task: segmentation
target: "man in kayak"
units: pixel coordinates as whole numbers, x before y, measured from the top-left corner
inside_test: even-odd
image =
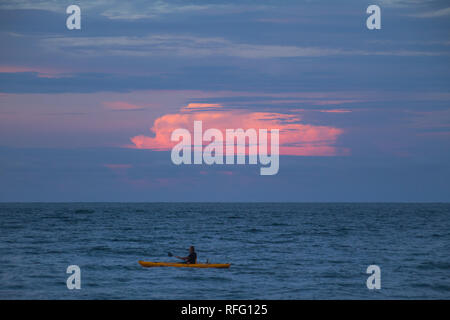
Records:
[[[184,263],[191,264],[196,264],[197,260],[197,254],[196,254],[194,246],[190,246],[189,250],[189,254],[187,257],[183,257],[175,256],[177,258],[184,260]]]

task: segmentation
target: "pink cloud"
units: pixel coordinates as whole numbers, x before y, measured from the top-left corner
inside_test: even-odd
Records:
[[[207,110],[211,110],[223,108],[224,107],[218,104],[199,103],[189,103],[189,104],[181,109],[181,111],[192,111]]]
[[[193,122],[200,119],[203,123],[203,132],[209,128],[215,128],[221,130],[224,134],[226,129],[268,129],[279,129],[280,135],[280,154],[285,155],[312,156],[330,156],[338,154],[338,150],[334,145],[338,137],[342,134],[344,130],[332,127],[304,124],[300,123],[302,119],[298,114],[292,113],[291,114],[270,112],[253,112],[246,110],[224,110],[223,106],[212,104],[196,104],[194,109],[188,106],[181,109],[179,113],[163,115],[155,120],[153,126],[150,130],[154,133],[153,137],[141,135],[130,138],[135,148],[162,151],[170,150],[176,143],[169,140],[174,129],[183,128],[193,132]]]
[[[352,112],[351,110],[339,109],[333,109],[329,110],[320,110],[320,112],[327,113],[348,113]]]
[[[351,99],[343,100],[337,100],[333,99],[327,100],[322,100],[302,99],[296,98],[294,99],[279,99],[275,100],[255,101],[247,101],[248,104],[256,104],[260,105],[264,104],[268,105],[279,104],[300,104],[304,105],[305,104],[314,106],[318,106],[337,105],[355,103],[359,102],[363,102],[365,100],[354,100],[356,99],[350,100]]]
[[[56,78],[61,77],[62,71],[58,71],[53,69],[37,67],[17,66],[0,66],[0,73],[18,73],[31,72],[39,74],[36,76],[43,78]]]

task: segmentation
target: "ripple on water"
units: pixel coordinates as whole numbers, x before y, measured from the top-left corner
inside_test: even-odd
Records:
[[[65,204],[0,204],[0,298],[70,298],[65,287],[66,269],[69,264],[79,264],[82,270],[83,290],[75,296],[81,299],[113,298],[120,299],[191,299],[194,292],[196,298],[253,299],[328,298],[427,298],[448,299],[450,290],[447,282],[450,262],[445,253],[450,246],[450,204],[203,204],[199,203],[137,204],[103,203]],[[137,260],[168,261],[167,252],[185,256],[190,244],[196,246],[201,261],[232,262],[231,268],[226,270],[182,270],[175,268],[149,270],[138,265]],[[364,284],[368,264],[379,264],[383,270],[383,291],[369,296]]]

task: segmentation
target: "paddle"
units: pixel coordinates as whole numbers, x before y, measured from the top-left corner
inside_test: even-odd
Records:
[[[182,259],[180,257],[176,256],[175,256],[170,252],[168,252],[168,256],[170,257],[174,257],[180,259]]]
[[[170,257],[174,257],[174,255],[170,252],[168,252],[168,256]],[[207,259],[206,264],[209,264],[209,259]]]

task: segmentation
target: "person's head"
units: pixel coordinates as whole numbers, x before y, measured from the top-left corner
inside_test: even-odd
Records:
[[[190,246],[189,251],[191,253],[195,252],[195,250],[194,246]]]

